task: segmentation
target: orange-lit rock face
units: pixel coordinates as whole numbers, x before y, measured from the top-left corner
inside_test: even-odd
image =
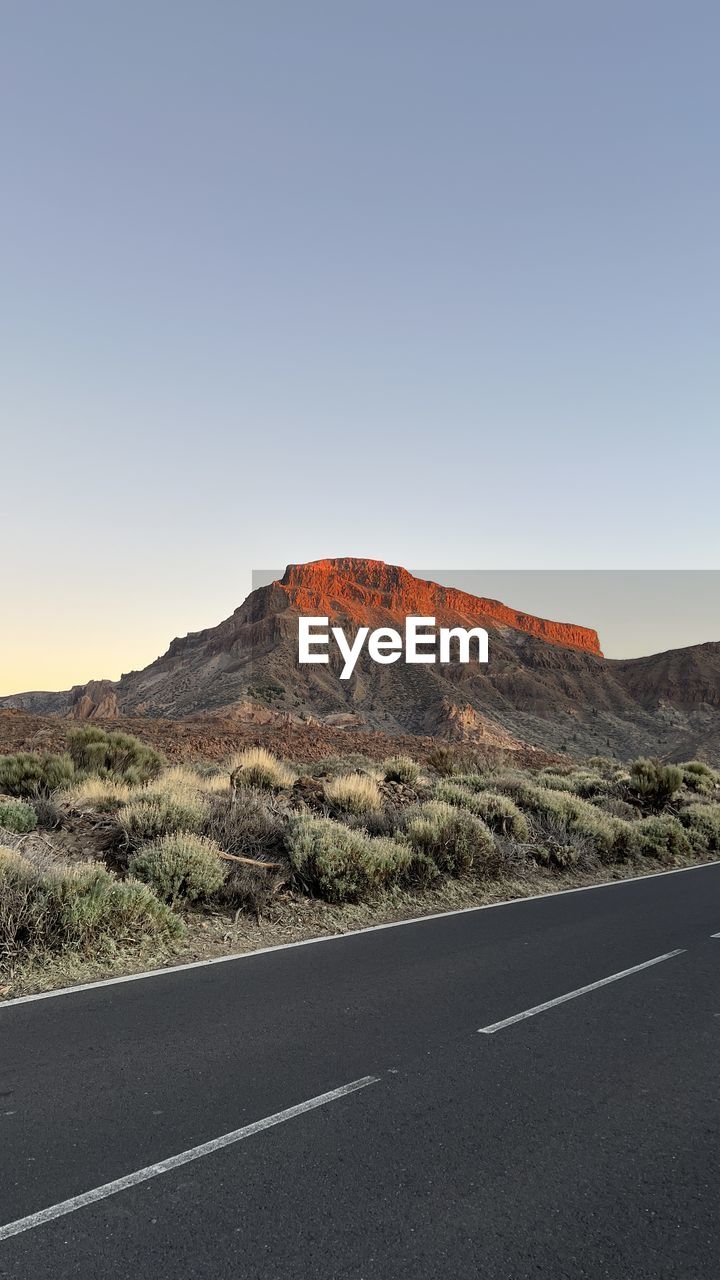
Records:
[[[291,608],[304,615],[319,615],[372,627],[402,625],[406,616],[434,616],[438,625],[508,626],[552,643],[602,656],[596,631],[572,624],[554,622],[516,611],[500,602],[480,597],[414,577],[405,569],[379,561],[356,558],[341,558],[316,561],[303,565],[290,565],[277,585],[283,590]]]

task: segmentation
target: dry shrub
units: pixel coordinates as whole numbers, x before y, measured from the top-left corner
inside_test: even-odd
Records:
[[[254,916],[258,922],[262,916],[267,916],[275,902],[279,891],[288,880],[287,872],[269,868],[265,870],[239,863],[226,863],[228,868],[226,877],[217,895],[217,900]]]
[[[202,834],[212,840],[225,852],[259,859],[276,861],[285,855],[285,831],[287,820],[287,803],[267,793],[253,789],[245,789],[240,792],[234,802],[220,796],[213,796],[208,803],[201,828]]]
[[[455,750],[451,747],[443,744],[439,744],[430,751],[427,759],[428,765],[441,777],[449,777],[461,771],[457,762]]]
[[[624,821],[636,823],[641,820],[642,816],[637,808],[620,797],[612,795],[600,795],[594,799],[593,806],[601,812]]]
[[[532,857],[541,865],[563,870],[575,869],[590,870],[595,868],[598,863],[597,852],[592,838],[551,814],[541,814],[533,819],[529,851]]]
[[[428,764],[438,774],[443,777],[449,777],[458,774],[490,774],[506,768],[513,754],[502,748],[487,744],[457,744],[453,745],[437,744],[428,755]]]
[[[114,779],[102,779],[98,777],[91,777],[77,783],[58,795],[58,799],[70,808],[81,811],[88,810],[100,813],[115,812],[130,800],[132,792],[130,786],[125,782]]]
[[[421,772],[420,765],[410,757],[403,754],[384,760],[383,768],[385,781],[402,783],[413,788],[419,780]]]
[[[374,778],[357,773],[342,775],[332,779],[325,785],[325,796],[328,803],[336,810],[357,814],[367,814],[382,807],[382,797],[377,783]]]
[[[392,837],[403,833],[407,822],[414,812],[414,806],[406,805],[402,806],[386,803],[383,808],[362,814],[346,813],[342,815],[343,824],[353,829],[361,829],[371,836],[376,837],[386,836]]]
[[[203,792],[214,795],[224,795],[229,797],[231,793],[230,773],[225,771],[219,771],[200,775],[199,781]]]
[[[295,775],[290,768],[277,759],[272,753],[261,747],[249,748],[232,758],[228,766],[233,788],[256,787],[273,791],[279,791],[291,787],[295,779]]]

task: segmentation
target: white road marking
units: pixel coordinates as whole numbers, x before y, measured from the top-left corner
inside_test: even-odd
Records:
[[[0,1241],[33,1229],[125,1190],[170,1172],[177,1168],[236,1143],[244,1139],[378,1082],[380,1077],[367,1076],[279,1112],[159,1162],[0,1227]]]
[[[492,1034],[511,1025],[529,1018],[544,1011],[626,977],[684,953],[685,949],[675,950],[614,974],[526,1010],[500,1021],[478,1029],[479,1033],[486,1034]]]
[[[402,920],[389,922],[336,934],[325,935],[234,954],[159,968],[32,994],[0,1001],[0,1011],[24,1004],[130,982],[160,977],[171,974],[249,959],[259,956],[305,946],[340,941],[370,933],[498,908],[515,906],[548,898],[555,898],[580,893],[637,884],[645,880],[694,871],[720,865],[720,861],[715,860],[707,863],[590,885],[516,898]]]
[[[713,938],[720,938],[720,932],[712,935],[710,936]]]

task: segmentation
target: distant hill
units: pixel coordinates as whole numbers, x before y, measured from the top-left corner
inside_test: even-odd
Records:
[[[512,744],[518,740],[579,755],[611,753],[626,757],[646,752],[679,759],[695,754],[717,761],[720,754],[720,643],[713,642],[633,660],[605,660],[594,629],[535,617],[500,603],[415,578],[404,569],[373,560],[345,558],[289,566],[281,579],[252,593],[233,615],[217,626],[173,641],[166,653],[143,670],[123,675],[118,682],[95,681],[62,693],[27,693],[0,699],[0,706],[83,719],[123,717],[179,717],[228,708],[245,721],[276,715],[404,733]],[[363,654],[350,681],[341,681],[332,651],[330,666],[299,666],[296,656],[299,614],[327,616],[350,633],[359,625],[403,627],[407,615],[431,615],[443,626],[485,626],[491,639],[489,664],[377,665]]]

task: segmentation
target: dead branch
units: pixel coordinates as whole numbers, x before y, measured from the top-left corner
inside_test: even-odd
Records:
[[[284,864],[279,862],[272,862],[255,859],[244,856],[236,855],[224,852],[221,852],[217,855],[222,859],[265,869],[273,869],[278,870],[283,868]]]

